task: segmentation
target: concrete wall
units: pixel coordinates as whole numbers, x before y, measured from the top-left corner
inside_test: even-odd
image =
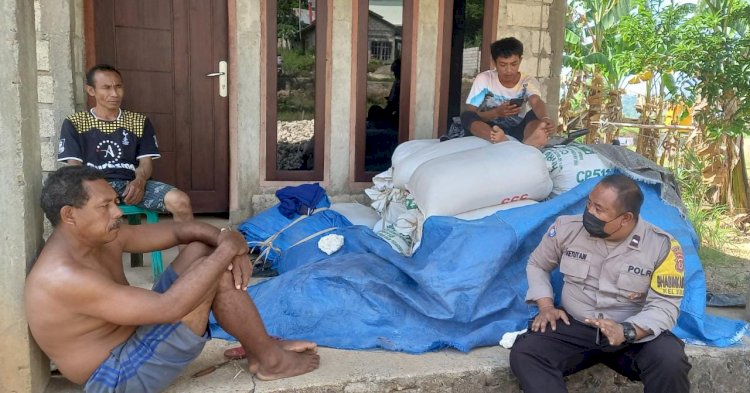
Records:
[[[352,46],[354,45],[352,31],[354,25],[353,18],[353,2],[345,0],[333,0],[333,4],[331,23],[331,46],[328,64],[328,78],[331,82],[325,95],[331,99],[326,111],[329,120],[326,129],[326,155],[327,191],[332,194],[350,194],[349,184],[354,174],[349,170],[353,164],[354,154],[350,146],[354,139],[354,134],[349,131],[353,129],[354,108],[351,104],[354,98],[352,92],[354,82],[353,73],[353,55]]]
[[[36,40],[39,126],[42,156],[42,169],[46,172],[54,171],[58,166],[56,160],[58,150],[59,132],[63,119],[75,111],[75,94],[74,73],[77,69],[74,63],[73,38],[75,22],[75,5],[73,0],[34,0]]]
[[[433,1],[417,1],[415,7],[416,25],[414,29],[416,41],[414,45],[414,57],[412,61],[413,70],[411,98],[412,111],[410,133],[410,139],[424,139],[435,138],[435,113],[438,109],[438,102],[434,99],[440,90],[440,81],[437,77],[440,67],[438,66],[439,60],[438,45],[440,41],[439,32],[440,10]],[[443,48],[444,51],[450,48]]]
[[[260,133],[265,126],[261,108],[262,95],[265,91],[261,78],[262,65],[261,56],[262,51],[261,38],[261,0],[236,0],[236,17],[234,25],[234,39],[230,30],[230,102],[237,103],[230,106],[230,219],[234,224],[251,215],[253,195],[258,193],[261,177],[261,160],[265,155]]]
[[[4,43],[0,50],[0,95],[2,102],[0,110],[0,177],[4,183],[0,190],[0,215],[3,221],[0,238],[0,333],[0,392],[41,392],[46,385],[49,377],[47,360],[33,342],[28,329],[23,304],[23,292],[25,277],[42,244],[42,220],[38,201],[41,187],[41,172],[40,139],[38,131],[37,88],[37,69],[34,15],[33,3],[26,0],[0,0],[0,42]]]
[[[524,56],[521,66],[521,71],[537,77],[540,81],[544,100],[547,104],[548,112],[554,120],[558,112],[560,83],[560,77],[562,66],[562,58],[566,0],[499,0],[498,15],[497,38],[513,36],[524,42]]]
[[[265,182],[265,104],[263,99],[265,95],[262,26],[262,0],[237,0],[229,3],[234,8],[230,17],[230,98],[232,103],[230,117],[230,218],[234,223],[275,203],[274,190],[294,182]],[[60,125],[65,116],[85,107],[84,76],[83,0],[35,0],[37,11],[36,33],[38,58],[39,116],[43,171],[54,171]],[[362,184],[353,182],[353,63],[353,2],[346,0],[332,0],[330,15],[332,41],[328,54],[327,117],[325,171],[323,184],[337,200],[362,200]],[[527,47],[522,70],[540,78],[550,114],[557,113],[562,47],[562,31],[565,0],[499,0],[497,37],[516,35]],[[411,139],[435,137],[438,100],[434,98],[440,90],[438,62],[440,30],[440,9],[432,0],[415,1],[416,18],[412,88]]]

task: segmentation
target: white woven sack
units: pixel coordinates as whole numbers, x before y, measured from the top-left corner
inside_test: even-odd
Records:
[[[383,218],[375,223],[373,230],[380,237],[389,243],[394,250],[404,255],[409,256],[418,248],[421,241],[421,234],[424,217],[420,212],[413,198],[405,191],[403,191],[404,197],[399,199],[395,199],[391,200],[385,210],[381,214]]]
[[[486,207],[513,202],[524,199],[539,200],[545,199],[553,188],[544,157],[538,149],[518,142],[509,141],[470,150],[455,153],[431,160],[421,165],[414,173],[406,186],[426,218],[434,215],[451,216]]]
[[[420,150],[415,149],[408,156],[402,155],[400,151],[398,159],[392,158],[393,172],[393,186],[397,188],[404,188],[412,175],[419,166],[428,161],[458,152],[475,149],[484,146],[490,145],[490,142],[477,137],[472,136],[468,137],[458,138],[429,145],[426,144],[418,145],[422,147]],[[394,152],[394,158],[397,153]]]
[[[519,207],[526,206],[539,203],[537,201],[529,199],[522,199],[517,201],[504,204],[496,205],[478,209],[456,215],[455,217],[464,220],[475,220],[487,217],[494,214],[499,211],[506,210]]]
[[[404,142],[398,145],[392,154],[391,163],[391,167],[399,166],[407,158],[422,150],[438,144],[440,139],[418,139]]]
[[[559,195],[568,191],[587,179],[594,177],[606,176],[613,173],[613,167],[603,162],[597,153],[585,146],[581,145],[568,145],[546,149],[544,153],[553,183],[553,195]]]
[[[384,229],[388,225],[396,224],[400,217],[410,214],[413,212],[418,212],[418,208],[412,196],[405,190],[399,190],[399,193],[392,193],[386,203],[383,210],[379,214],[381,218],[374,226],[373,230],[377,232]]]
[[[377,221],[380,220],[380,216],[376,210],[371,207],[363,205],[359,203],[354,202],[352,203],[333,203],[329,208],[345,216],[353,225],[363,225],[371,229],[372,229]]]

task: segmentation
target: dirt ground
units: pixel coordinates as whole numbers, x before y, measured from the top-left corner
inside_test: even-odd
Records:
[[[727,238],[727,242],[721,251],[704,247],[699,251],[706,277],[707,291],[715,293],[738,294],[746,294],[750,287],[750,235],[734,234]]]

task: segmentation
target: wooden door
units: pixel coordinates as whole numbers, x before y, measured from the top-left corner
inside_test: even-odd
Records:
[[[146,114],[155,126],[161,157],[155,161],[153,178],[176,186],[189,194],[195,212],[227,212],[229,202],[228,98],[219,96],[219,78],[205,76],[218,71],[219,61],[228,61],[227,0],[89,0],[86,4],[87,22],[87,66],[106,62],[120,69],[124,80],[125,94],[122,108]]]

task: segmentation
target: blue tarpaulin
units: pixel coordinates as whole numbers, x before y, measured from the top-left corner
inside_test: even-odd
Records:
[[[295,213],[289,218],[280,209],[281,204],[276,205],[241,223],[237,228],[247,240],[249,246],[261,252],[261,259],[270,263],[272,267],[282,272],[287,271],[277,266],[277,259],[281,252],[290,248],[299,242],[316,233],[334,228],[339,228],[351,226],[351,222],[342,215],[332,210],[326,209],[331,206],[327,196],[323,195],[318,202],[315,213],[308,216]]]
[[[425,222],[421,246],[411,258],[400,255],[369,229],[361,226],[351,226],[335,230],[345,238],[344,247],[330,257],[317,249],[317,238],[285,251],[277,261],[288,272],[247,289],[257,306],[270,334],[288,339],[307,339],[329,347],[352,349],[378,348],[415,353],[450,347],[466,352],[477,346],[496,345],[504,333],[524,329],[537,308],[524,302],[527,285],[525,269],[528,257],[557,215],[582,214],[587,196],[599,179],[591,179],[568,192],[546,202],[503,211],[477,221],[464,221],[450,217],[431,217]],[[646,197],[640,216],[670,233],[681,243],[685,258],[685,293],[675,334],[689,342],[723,347],[735,343],[747,330],[747,323],[705,314],[705,278],[697,252],[697,238],[692,227],[675,208],[667,205],[659,197],[658,185],[640,183]],[[212,320],[211,333],[213,337],[233,339]],[[552,274],[557,295],[562,284],[559,271]]]

